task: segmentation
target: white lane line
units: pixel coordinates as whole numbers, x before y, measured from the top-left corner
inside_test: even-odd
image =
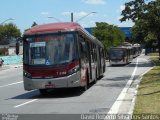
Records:
[[[35,99],[31,100],[27,102],[14,106],[14,108],[17,108],[25,105],[33,102],[38,100],[39,99]]]
[[[137,57],[136,65],[132,74],[131,77],[122,91],[115,102],[112,106],[108,113],[109,114],[117,114],[119,110],[120,105],[121,105],[123,100],[125,97],[126,93],[128,89],[132,83],[137,69],[138,63],[138,59]],[[107,115],[105,119],[106,120],[107,119]]]
[[[5,85],[0,86],[0,88],[7,87],[9,86],[19,84],[24,82],[22,81],[18,81],[20,82],[17,82]]]

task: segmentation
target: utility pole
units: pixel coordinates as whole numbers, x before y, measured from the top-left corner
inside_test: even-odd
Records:
[[[73,12],[71,12],[71,22],[73,22]]]

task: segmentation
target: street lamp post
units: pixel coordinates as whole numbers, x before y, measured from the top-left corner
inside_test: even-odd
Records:
[[[10,20],[15,20],[12,18],[8,18],[10,19],[7,19],[4,21],[0,23],[0,25],[2,25],[6,22]]]
[[[73,12],[71,12],[71,22],[75,21],[73,19]]]
[[[83,19],[91,14],[95,13],[97,12],[91,12],[86,15],[75,21],[77,22]],[[54,19],[59,22],[61,22],[61,20],[57,19],[57,18],[52,16],[48,16],[48,18]],[[74,14],[75,13],[71,12],[71,22],[74,22]]]
[[[48,16],[48,18],[53,19],[54,19],[59,22],[60,22],[62,21],[52,16]]]
[[[77,22],[83,19],[91,14],[98,13],[96,12],[91,12],[86,15],[75,21]]]

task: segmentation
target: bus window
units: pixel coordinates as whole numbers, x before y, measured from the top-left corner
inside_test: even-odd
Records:
[[[87,44],[82,36],[79,36],[80,42],[80,50],[81,56],[82,58],[86,58],[87,56]]]
[[[70,62],[76,59],[78,59],[78,54],[77,45],[75,41],[76,41],[74,35],[74,34],[69,33],[71,34],[66,34],[56,35],[58,34],[40,36],[28,38],[25,39],[25,41],[24,45],[27,46],[28,46],[29,52],[28,54],[27,51],[24,51],[25,55],[25,61],[28,60],[28,63],[31,65],[56,65],[65,64]],[[37,42],[36,40],[38,39],[39,41]],[[27,50],[26,48],[25,50]]]
[[[124,53],[123,49],[110,49],[109,53],[110,59],[122,59],[125,55],[125,51]]]
[[[81,42],[80,45],[81,52],[81,56],[84,58],[85,57],[87,57],[87,52],[86,54],[87,49],[86,51],[87,47],[86,49],[86,43],[85,42]]]

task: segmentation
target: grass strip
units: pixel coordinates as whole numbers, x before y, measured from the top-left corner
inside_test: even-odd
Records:
[[[160,116],[160,60],[159,62],[158,58],[152,58],[151,60],[155,63],[155,67],[146,74],[143,77],[140,83],[138,90],[135,106],[133,113],[133,115],[140,114],[159,114]]]
[[[159,56],[159,53],[150,53],[148,54],[146,55],[148,56]]]

